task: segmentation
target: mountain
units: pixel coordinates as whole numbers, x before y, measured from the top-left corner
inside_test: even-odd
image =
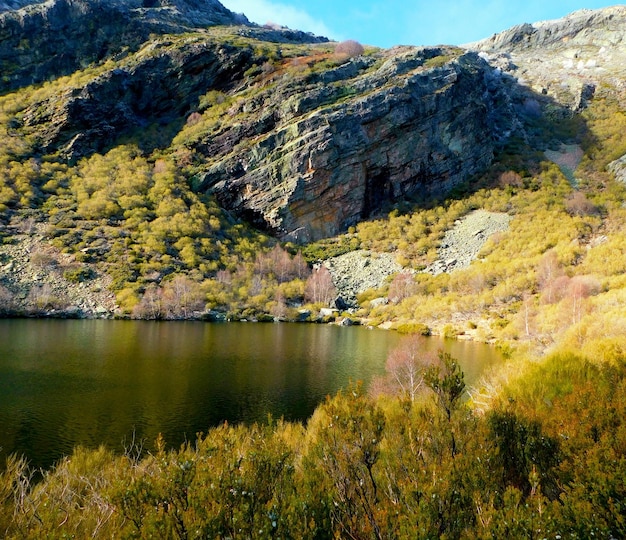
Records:
[[[114,2],[53,0],[0,14],[0,27],[4,32],[0,55],[8,88],[57,77],[90,63],[112,59],[111,67],[43,99],[28,103],[18,122],[33,135],[38,154],[58,153],[72,162],[111,147],[124,134],[153,122],[181,122],[198,110],[198,98],[210,91],[225,91],[234,102],[230,114],[233,120],[184,144],[205,162],[192,179],[197,190],[213,193],[223,206],[282,239],[308,241],[340,233],[388,204],[415,195],[441,194],[489,166],[503,123],[511,124],[506,106],[496,106],[498,91],[491,78],[491,68],[476,55],[451,48],[400,48],[352,58],[331,55],[328,50],[303,51],[301,56],[281,59],[281,49],[263,53],[257,43],[270,42],[276,33],[272,29],[254,33],[249,27],[234,27],[231,34],[239,40],[211,35],[211,25],[243,22],[216,2],[150,2],[122,1]],[[300,43],[303,36],[283,33],[285,42]],[[94,39],[94,21],[106,21],[99,25]],[[326,60],[323,70],[316,66]]]
[[[581,109],[599,86],[606,85],[619,92],[624,92],[626,76],[626,6],[621,5],[597,10],[583,10],[575,12],[561,19],[520,25],[486,39],[466,46],[470,50],[478,51],[492,65],[515,77],[522,84],[526,84],[536,93],[549,96],[574,108]]]
[[[476,190],[516,160],[520,178],[539,168],[526,163],[554,147],[581,139],[584,108],[598,95],[624,98],[624,7],[577,12],[561,20],[523,25],[466,47],[395,47],[385,51],[351,42],[337,44],[320,37],[286,28],[253,25],[215,0],[51,0],[32,2],[15,0],[0,3],[0,133],[5,143],[1,149],[0,232],[17,243],[34,231],[43,249],[50,243],[75,257],[73,263],[112,280],[111,288],[136,302],[151,286],[178,274],[193,275],[196,281],[216,279],[219,272],[232,272],[278,240],[303,248],[347,232],[394,209],[430,206],[452,193]],[[21,306],[39,269],[16,273],[10,261],[0,278]],[[358,239],[347,235],[324,253],[347,251]],[[433,263],[431,252],[424,248],[412,263],[415,268]],[[439,230],[431,223],[424,234]]]

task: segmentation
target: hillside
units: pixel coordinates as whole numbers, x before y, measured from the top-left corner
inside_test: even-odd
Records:
[[[606,250],[621,250],[622,186],[614,178],[620,174],[626,147],[622,134],[624,93],[624,7],[578,12],[558,21],[523,25],[466,47],[398,47],[383,51],[351,42],[340,44],[290,29],[258,27],[214,2],[53,1],[4,3],[0,15],[0,60],[3,65],[0,128],[5,143],[0,152],[1,309],[8,314],[82,317],[320,319],[320,308],[339,307],[330,317],[491,341],[530,340],[541,349],[555,339],[554,316],[584,276],[588,304],[619,293],[618,267],[597,267]],[[544,302],[543,260],[554,256],[562,282],[558,302]],[[496,216],[502,227],[490,223],[462,227],[473,215]],[[102,14],[108,23],[98,28],[97,39],[83,40]],[[536,330],[518,321],[532,304]],[[582,321],[583,311],[558,328],[559,335]],[[346,264],[340,257],[353,252],[357,258]]]
[[[160,436],[148,452],[134,436],[122,455],[106,448],[78,448],[48,471],[32,471],[23,457],[11,456],[0,467],[0,534],[7,538],[390,538],[625,538],[626,410],[626,8],[579,11],[560,20],[524,24],[466,47],[403,47],[381,50],[351,42],[338,43],[286,28],[256,26],[212,0],[6,0],[0,4],[0,312],[7,316],[336,322],[393,329],[408,335],[386,361],[386,372],[365,390],[357,383],[323,402],[305,424],[269,418],[265,424],[216,426],[174,450]],[[505,361],[469,389],[456,359],[442,352],[435,358],[425,354],[421,334],[487,341],[500,349]]]

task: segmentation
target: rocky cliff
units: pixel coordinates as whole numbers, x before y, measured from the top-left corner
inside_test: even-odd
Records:
[[[626,6],[621,5],[597,10],[580,10],[561,19],[520,25],[476,43],[468,44],[467,48],[478,52],[493,65],[515,77],[520,84],[527,86],[537,93],[546,95],[574,109],[582,109],[600,85],[608,85],[620,93],[625,92],[626,68]]]
[[[214,192],[223,206],[248,217],[258,226],[269,229],[283,239],[306,241],[336,234],[369,217],[385,205],[412,197],[444,193],[487,167],[492,159],[497,129],[489,83],[490,67],[475,54],[463,54],[451,49],[404,48],[385,52],[378,58],[355,58],[335,69],[302,80],[284,79],[244,104],[245,117],[241,123],[232,124],[198,142],[195,149],[210,158],[205,171],[198,175],[198,189]]]
[[[195,117],[195,135],[178,144],[197,158],[192,180],[195,190],[214,194],[222,206],[282,239],[304,242],[336,234],[371,216],[391,202],[442,194],[488,167],[497,143],[508,136],[516,121],[494,70],[477,54],[450,47],[424,48],[405,47],[349,57],[334,55],[331,48],[296,47],[304,41],[321,42],[325,40],[285,29],[245,26],[213,26],[245,22],[213,0],[115,0],[50,0],[0,14],[0,63],[5,66],[4,89],[51,78],[89,64],[89,68],[41,98],[36,96],[12,121],[13,129],[32,139],[38,155],[59,155],[71,163],[115,146],[121,138],[156,123],[183,133]],[[209,92],[219,92],[231,107],[203,106],[201,98]]]

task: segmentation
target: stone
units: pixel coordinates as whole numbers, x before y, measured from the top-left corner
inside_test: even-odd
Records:
[[[593,97],[597,88],[609,86],[621,89],[626,73],[626,5],[618,5],[595,10],[582,9],[560,19],[517,26],[481,41],[465,45],[467,49],[479,52],[483,58],[500,69],[502,73],[512,77],[535,91],[535,95],[544,94],[549,100],[543,100],[544,104],[552,102],[573,110],[581,110]]]
[[[334,235],[374,215],[387,205],[413,196],[428,197],[446,192],[469,177],[484,170],[491,162],[499,133],[498,124],[512,112],[494,105],[488,74],[492,69],[474,53],[460,55],[452,48],[414,48],[390,51],[379,68],[363,64],[339,74],[343,86],[330,86],[314,78],[281,80],[277,85],[246,104],[249,119],[225,128],[195,146],[195,151],[210,158],[206,170],[197,176],[196,189],[213,194],[222,206],[243,216],[282,239],[305,242]],[[441,66],[428,69],[428,60],[439,57],[450,59]],[[269,109],[274,109],[274,117],[260,125],[258,118]],[[342,93],[345,86],[354,87],[354,95],[347,100]],[[516,124],[510,117],[506,126]]]
[[[626,183],[626,154],[620,158],[612,162],[608,165],[607,169],[615,175],[616,180],[623,183]]]
[[[306,309],[300,309],[302,310],[298,310],[298,321],[303,322],[308,320],[311,316],[311,311]]]

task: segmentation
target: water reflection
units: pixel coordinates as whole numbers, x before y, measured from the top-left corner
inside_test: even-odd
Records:
[[[326,394],[333,394],[351,380],[369,382],[373,375],[382,373],[387,352],[397,344],[399,337],[393,332],[319,325],[273,324],[211,324],[183,322],[1,320],[0,328],[0,461],[9,452],[25,453],[35,466],[47,466],[78,444],[94,447],[104,443],[117,451],[134,433],[150,445],[160,432],[172,446],[195,438],[196,433],[223,422],[264,421],[269,413],[290,420],[305,420]],[[471,343],[443,342],[433,339],[428,342],[433,350],[443,346],[461,360],[469,380],[485,368],[499,359],[493,348]]]

